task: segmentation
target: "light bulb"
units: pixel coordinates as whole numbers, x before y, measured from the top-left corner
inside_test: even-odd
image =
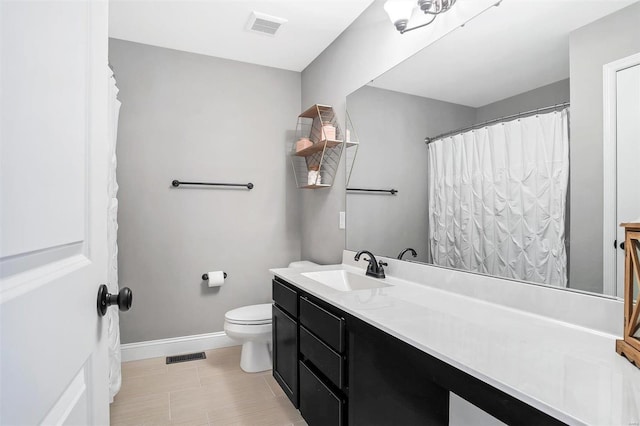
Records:
[[[384,5],[384,8],[390,19],[398,31],[401,31],[405,29],[412,14],[415,2],[411,0],[387,0]]]
[[[419,0],[418,3],[419,6],[422,11],[425,12],[429,11],[432,9],[433,5],[434,2],[431,0]]]

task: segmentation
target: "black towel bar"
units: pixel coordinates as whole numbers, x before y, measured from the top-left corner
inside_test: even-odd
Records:
[[[348,188],[345,190],[350,191],[366,192],[383,193],[388,193],[392,195],[394,195],[399,192],[398,190],[394,189],[387,190],[381,189],[372,189],[352,188]]]
[[[253,183],[242,184],[224,183],[217,183],[195,182],[182,182],[178,180],[172,180],[172,187],[178,187],[181,185],[196,185],[215,186],[238,187],[245,187],[250,190],[253,189],[254,185]]]

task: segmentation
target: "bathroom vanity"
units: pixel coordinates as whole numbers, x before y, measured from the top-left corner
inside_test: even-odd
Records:
[[[346,252],[343,264],[294,269],[273,269],[273,306],[274,377],[310,425],[450,424],[450,393],[455,394],[506,424],[633,424],[640,419],[640,371],[615,353],[615,335],[516,309],[512,306],[475,299],[454,290],[448,291],[431,284],[428,275],[411,280],[394,277],[393,270],[430,267],[390,261],[386,280],[375,280],[364,276],[364,269],[348,261],[351,252]]]

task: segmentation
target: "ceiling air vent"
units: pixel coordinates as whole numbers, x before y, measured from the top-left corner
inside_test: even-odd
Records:
[[[266,35],[274,36],[279,29],[284,23],[288,22],[286,19],[273,16],[258,12],[253,11],[248,21],[246,29],[249,31],[258,33]]]

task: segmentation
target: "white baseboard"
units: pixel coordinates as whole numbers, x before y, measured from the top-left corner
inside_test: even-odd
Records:
[[[121,359],[123,362],[152,358],[177,355],[239,345],[239,343],[228,337],[224,331],[219,332],[165,339],[124,344],[121,345]]]

